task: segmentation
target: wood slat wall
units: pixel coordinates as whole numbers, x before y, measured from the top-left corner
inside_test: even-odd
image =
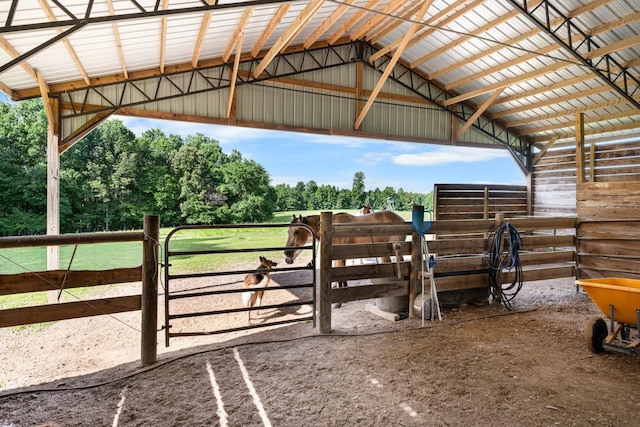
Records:
[[[527,186],[507,185],[457,184],[434,184],[434,219],[441,220],[484,219],[493,218],[497,214],[511,217],[528,215],[530,210],[528,201]]]
[[[623,277],[640,279],[640,181],[619,182],[615,181],[577,184],[577,208],[578,212],[577,243],[578,278]]]
[[[532,204],[532,209],[534,217],[547,216],[576,215],[576,156],[574,147],[557,149],[549,149],[534,165],[533,170],[529,177],[530,186],[533,197]]]
[[[436,264],[434,271],[438,292],[462,291],[472,289],[488,289],[488,268],[483,255],[486,239],[482,237],[459,238],[460,233],[475,236],[490,232],[496,225],[495,220],[443,220],[433,222],[429,232],[427,245],[429,252],[436,255]],[[521,218],[505,219],[522,234],[523,244],[520,253],[525,281],[530,282],[555,278],[575,277],[575,218],[563,217],[558,218],[546,217],[542,218]],[[398,263],[371,265],[349,265],[342,267],[325,266],[333,282],[394,277],[408,277],[411,267],[412,242],[406,241],[400,245],[399,254],[405,258]],[[328,260],[394,256],[393,243],[380,243],[333,245]],[[348,224],[334,224],[334,236],[411,235],[412,229],[410,223],[372,224],[356,226]],[[345,302],[356,296],[368,298],[365,289],[357,292],[331,289],[331,302]],[[385,295],[383,286],[374,287],[377,296],[398,296],[398,283],[389,283],[390,295]],[[506,272],[503,276],[504,283],[511,283],[512,277]],[[405,281],[405,295],[409,288]],[[448,300],[445,294],[443,300]]]
[[[532,173],[529,178],[533,197],[533,216],[543,216],[577,215],[576,180],[577,172],[576,147],[563,147],[558,149],[550,149],[534,164]],[[619,183],[640,181],[640,152],[637,148],[637,141],[615,143],[601,142],[585,146],[584,153],[584,176],[586,182],[619,182]]]

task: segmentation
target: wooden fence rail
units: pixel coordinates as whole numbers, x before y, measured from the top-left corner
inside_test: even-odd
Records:
[[[0,296],[6,295],[87,287],[142,281],[141,294],[128,296],[94,299],[83,301],[49,304],[0,310],[0,327],[7,327],[124,312],[142,310],[141,341],[141,359],[143,365],[154,364],[157,359],[157,304],[159,263],[158,262],[159,216],[145,215],[143,232],[89,233],[82,234],[15,237],[0,238],[0,248],[11,248],[123,242],[142,242],[142,263],[139,267],[102,270],[59,270],[11,274],[0,274]]]
[[[373,298],[407,296],[409,303],[409,316],[413,316],[413,302],[419,287],[419,276],[423,256],[420,252],[420,236],[414,231],[410,222],[387,224],[333,224],[331,212],[322,212],[321,216],[320,233],[320,272],[318,302],[318,326],[321,333],[331,332],[331,304]],[[436,265],[433,270],[438,293],[455,292],[484,289],[488,298],[489,270],[484,257],[486,236],[502,222],[508,222],[518,230],[523,240],[520,256],[525,281],[530,282],[556,278],[575,277],[575,237],[576,219],[572,217],[514,218],[503,218],[499,215],[494,219],[433,220],[427,236],[429,252],[436,255]],[[358,236],[397,236],[404,235],[405,239],[397,248],[401,259],[396,262],[358,265],[332,266],[333,260],[395,256],[393,243],[343,244],[339,245],[333,244],[333,237]],[[371,285],[333,288],[331,284],[338,281],[377,279]],[[501,275],[502,283],[512,283],[514,273],[506,271]]]

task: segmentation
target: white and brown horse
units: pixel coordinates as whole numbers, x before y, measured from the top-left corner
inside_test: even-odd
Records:
[[[317,239],[319,240],[320,215],[301,216],[297,217],[294,214],[288,233],[287,247],[305,246],[311,243],[313,237],[307,228],[296,224],[304,224],[310,227],[313,231]],[[334,224],[363,224],[405,222],[404,219],[394,212],[390,211],[379,211],[373,213],[361,216],[352,215],[347,213],[337,213],[332,216],[332,220]],[[406,236],[401,235],[393,236],[383,235],[381,236],[371,236],[339,237],[333,239],[333,244],[371,243],[386,242],[404,242]],[[286,264],[292,264],[297,256],[301,253],[302,249],[288,249],[284,251]],[[335,266],[344,266],[346,260],[334,260]],[[381,262],[390,262],[390,257],[384,255]],[[346,286],[346,283],[340,283],[341,287]],[[395,244],[393,249],[396,250]]]
[[[367,215],[375,212],[373,209],[371,204],[364,205],[363,203],[362,207],[359,212],[358,215]]]

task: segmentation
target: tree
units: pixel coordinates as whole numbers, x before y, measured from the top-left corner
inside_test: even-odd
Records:
[[[129,200],[135,200],[137,172],[134,145],[135,147],[135,135],[118,120],[111,120],[104,123],[85,137],[89,152],[86,167],[87,174],[94,199],[98,204],[98,211],[102,213],[104,230],[108,231],[113,228],[121,229],[133,223],[130,213],[124,208]]]
[[[364,182],[365,178],[365,173],[359,171],[354,174],[352,189],[351,192],[351,208],[356,209],[362,207],[365,201],[365,186]]]
[[[40,99],[35,99],[12,104],[0,103],[0,234],[31,234],[44,232],[46,228],[46,175],[47,121]]]
[[[274,206],[273,200],[275,193],[269,184],[269,175],[263,167],[254,161],[240,158],[234,155],[235,160],[226,164],[222,167],[223,181],[218,190],[226,197],[228,210],[222,211],[231,217],[217,218],[226,222],[256,222],[265,221],[272,217]]]
[[[213,183],[213,177],[211,171],[208,170],[205,157],[204,158],[196,145],[183,145],[178,151],[172,161],[172,167],[176,171],[180,188],[179,200],[182,219],[188,224],[211,224],[215,222],[215,204],[205,201],[205,195]]]

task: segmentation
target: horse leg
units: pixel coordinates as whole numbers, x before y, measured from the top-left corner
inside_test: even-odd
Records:
[[[346,264],[346,260],[335,260],[335,266],[344,267]],[[348,286],[347,281],[341,281],[343,282],[339,282],[338,285],[339,288],[346,287]]]
[[[334,262],[334,266],[345,266],[346,264],[346,260],[335,260]],[[347,283],[346,281],[342,281],[337,283],[337,287],[340,288],[347,287]],[[333,303],[331,308],[340,308],[342,304],[343,303]]]

